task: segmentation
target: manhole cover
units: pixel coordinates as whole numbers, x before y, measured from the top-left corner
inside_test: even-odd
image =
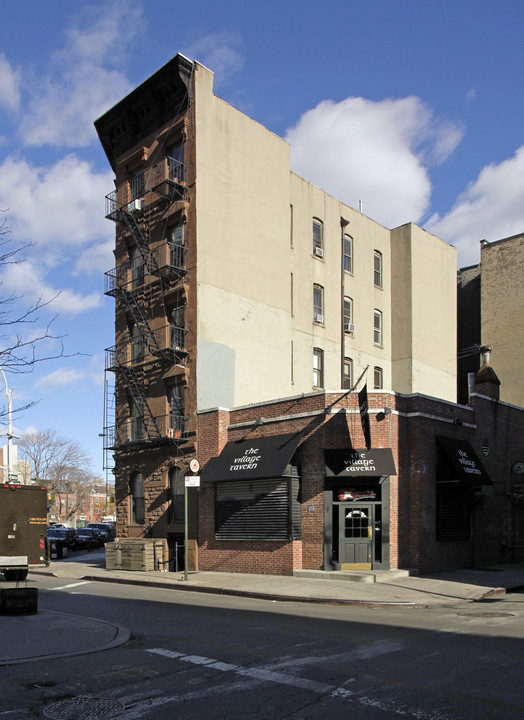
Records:
[[[82,696],[63,700],[51,704],[45,707],[43,712],[45,716],[54,720],[103,720],[113,718],[120,714],[125,709],[123,704],[114,700],[94,697]]]
[[[461,612],[457,614],[460,616],[478,617],[481,618],[493,618],[506,617],[510,617],[515,616],[511,613],[497,612]]]

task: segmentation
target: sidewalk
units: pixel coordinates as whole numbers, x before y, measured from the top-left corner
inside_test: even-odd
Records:
[[[329,573],[321,571],[300,571],[299,576],[278,576],[204,571],[189,572],[186,580],[183,571],[177,573],[106,570],[103,551],[89,555],[51,563],[49,568],[36,571],[64,578],[73,578],[167,588],[189,592],[200,592],[285,601],[322,603],[344,605],[425,607],[448,605],[466,601],[476,601],[489,596],[505,594],[507,590],[524,587],[524,564],[501,565],[479,570],[459,570],[424,576],[410,576],[407,571],[356,573]]]
[[[424,608],[454,605],[505,594],[507,590],[524,588],[524,564],[501,565],[479,570],[461,570],[425,576],[399,576],[396,572],[368,573],[365,581],[355,582],[363,574],[314,572],[308,571],[297,577],[211,572],[189,572],[186,580],[183,573],[146,572],[105,570],[105,556],[100,552],[52,562],[50,567],[31,571],[29,583],[39,574],[52,575],[68,581],[85,580],[131,584],[144,587],[144,597],[148,587],[164,588],[174,591],[198,592],[264,599],[280,602],[301,602],[358,606],[372,608]],[[125,643],[130,636],[126,629],[108,623],[61,613],[40,611],[36,614],[16,616],[0,615],[0,666],[52,657],[62,657],[98,651]]]

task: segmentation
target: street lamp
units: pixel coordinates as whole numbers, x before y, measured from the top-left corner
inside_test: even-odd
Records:
[[[12,389],[8,388],[7,380],[4,371],[0,366],[0,372],[4,380],[5,386],[8,402],[8,429],[7,436],[8,440],[7,451],[7,460],[8,482],[11,480],[11,448],[13,435],[12,432]]]

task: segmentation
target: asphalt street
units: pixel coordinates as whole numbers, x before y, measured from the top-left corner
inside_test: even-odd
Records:
[[[36,660],[0,668],[0,719],[13,720],[32,717],[65,718],[179,719],[240,720],[316,720],[328,716],[335,720],[355,717],[372,720],[395,718],[423,720],[519,720],[524,716],[523,658],[524,626],[524,595],[514,594],[468,603],[426,608],[335,606],[216,595],[58,577],[47,575],[32,579],[39,589],[39,612],[66,614],[74,622],[96,621],[128,632],[128,638],[110,647],[83,654]],[[65,639],[74,653],[76,640],[73,628]]]

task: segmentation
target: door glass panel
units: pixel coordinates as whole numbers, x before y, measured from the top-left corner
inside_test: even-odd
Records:
[[[356,509],[352,510],[348,510],[345,515],[345,538],[368,538],[368,533],[369,519],[368,514],[363,510]]]

